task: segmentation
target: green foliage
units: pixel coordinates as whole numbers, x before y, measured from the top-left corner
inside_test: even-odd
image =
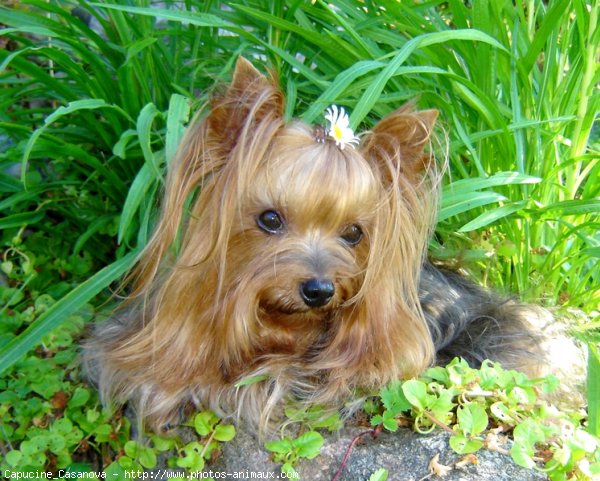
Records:
[[[232,440],[235,436],[235,428],[231,425],[221,424],[219,418],[212,411],[206,411],[195,414],[192,424],[196,433],[200,436],[202,442],[196,441],[191,442],[179,449],[179,458],[171,461],[178,467],[185,468],[191,472],[203,470],[206,461],[211,459],[218,451],[220,442],[226,442]]]
[[[326,429],[332,432],[339,430],[343,425],[339,412],[325,409],[321,406],[316,405],[308,407],[304,406],[299,407],[291,405],[286,407],[285,412],[287,418],[294,423],[299,423],[311,430],[322,429]]]
[[[587,432],[579,413],[561,412],[539,398],[539,393],[548,393],[556,388],[556,379],[549,377],[532,381],[520,372],[504,370],[497,364],[485,362],[480,370],[471,369],[464,360],[455,359],[446,368],[438,367],[428,369],[420,379],[393,383],[380,391],[381,412],[372,417],[371,422],[374,426],[381,425],[391,431],[397,430],[399,425],[410,419],[415,429],[420,432],[429,432],[437,426],[452,433],[449,442],[452,449],[459,454],[473,453],[483,448],[503,451],[501,436],[511,432],[514,440],[509,454],[516,463],[524,467],[545,470],[552,480],[575,479],[580,480],[589,479],[600,473],[600,440]]]
[[[294,467],[301,458],[312,459],[319,454],[324,441],[322,435],[315,431],[308,431],[293,439],[288,437],[278,440],[267,442],[264,447],[269,451],[273,453],[273,459],[275,462],[282,463],[281,469],[282,473],[285,473],[287,478],[294,479],[300,478]]]
[[[126,419],[112,416],[110,412],[101,409],[95,391],[79,381],[78,353],[73,339],[93,312],[89,307],[77,314],[69,317],[67,327],[44,337],[43,346],[16,363],[13,367],[5,371],[0,379],[0,430],[7,445],[12,447],[0,465],[1,470],[11,470],[74,469],[83,465],[91,469],[89,462],[94,456],[102,456],[104,450],[111,449],[117,452],[128,438],[129,424]],[[49,296],[45,295],[37,298],[31,313],[33,317],[39,309],[49,309],[54,302]]]

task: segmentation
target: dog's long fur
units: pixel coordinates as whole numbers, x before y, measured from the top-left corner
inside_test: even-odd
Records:
[[[139,259],[131,301],[113,320],[99,327],[87,345],[86,355],[98,382],[103,400],[123,403],[129,400],[156,429],[174,420],[185,405],[207,406],[222,414],[236,414],[264,429],[275,407],[288,398],[301,402],[337,406],[373,391],[392,380],[414,376],[434,362],[462,355],[475,364],[488,357],[521,368],[537,343],[525,324],[533,309],[495,298],[456,275],[436,268],[426,262],[426,249],[435,218],[439,173],[427,148],[437,113],[403,107],[384,118],[361,139],[360,147],[340,149],[332,141],[317,142],[313,128],[300,122],[283,122],[283,97],[275,82],[263,76],[246,60],[239,59],[230,86],[214,99],[209,114],[190,128],[169,171],[161,217],[151,242]],[[331,279],[336,291],[325,305],[309,307],[298,290],[302,283],[315,278]],[[256,223],[262,212],[276,211],[285,222],[283,231],[269,234]],[[364,236],[355,246],[343,241],[347,226],[359,226]]]

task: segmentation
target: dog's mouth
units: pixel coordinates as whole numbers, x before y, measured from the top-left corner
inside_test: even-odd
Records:
[[[260,301],[260,310],[267,314],[272,313],[291,316],[298,315],[306,315],[312,313],[322,313],[330,311],[331,307],[326,307],[312,308],[308,306],[299,304],[289,304],[265,301]]]
[[[335,316],[335,312],[339,309],[339,305],[332,302],[326,306],[316,307],[310,307],[299,302],[293,303],[271,302],[264,300],[259,305],[261,319],[271,325],[281,327],[288,329],[300,329],[313,328],[318,325],[324,325],[328,323],[331,318]]]

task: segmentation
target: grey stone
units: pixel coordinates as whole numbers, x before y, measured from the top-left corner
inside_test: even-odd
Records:
[[[436,475],[430,475],[429,465],[433,457],[439,453],[439,463],[450,466],[462,458],[452,451],[448,444],[449,434],[439,431],[426,435],[421,435],[406,429],[402,429],[395,433],[384,432],[373,438],[370,434],[363,437],[354,447],[339,481],[367,481],[371,475],[380,468],[385,468],[389,473],[388,481],[414,481],[443,479],[447,481],[544,481],[548,479],[543,473],[522,468],[515,464],[508,455],[483,449],[476,453],[477,464],[469,464],[462,468],[455,468],[442,478]],[[249,473],[262,473],[261,478],[267,478],[270,472],[275,480],[279,474],[279,465],[272,462],[270,455],[252,435],[244,431],[239,431],[234,441],[223,444],[221,454],[215,464],[206,468],[218,473],[248,473],[247,479],[251,479]],[[312,460],[301,460],[297,468],[302,480],[319,481],[331,480],[340,466],[344,453],[356,435],[366,430],[354,427],[344,429],[338,433],[325,436],[325,442],[319,456]],[[235,479],[231,476],[223,479]]]

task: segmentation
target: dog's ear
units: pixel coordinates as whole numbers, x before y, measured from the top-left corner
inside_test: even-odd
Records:
[[[363,154],[368,158],[386,164],[386,170],[392,168],[411,180],[416,180],[421,172],[426,169],[431,161],[431,156],[425,153],[425,148],[429,143],[434,125],[438,115],[438,110],[413,111],[412,104],[406,104],[382,119],[366,137],[362,144]],[[390,161],[394,165],[389,165]]]
[[[252,129],[264,122],[280,120],[283,115],[284,101],[283,96],[274,79],[265,77],[245,58],[241,57],[237,61],[231,83],[225,90],[213,98],[211,112],[207,118],[210,134],[222,148],[231,149],[235,146],[241,134],[244,129]]]

